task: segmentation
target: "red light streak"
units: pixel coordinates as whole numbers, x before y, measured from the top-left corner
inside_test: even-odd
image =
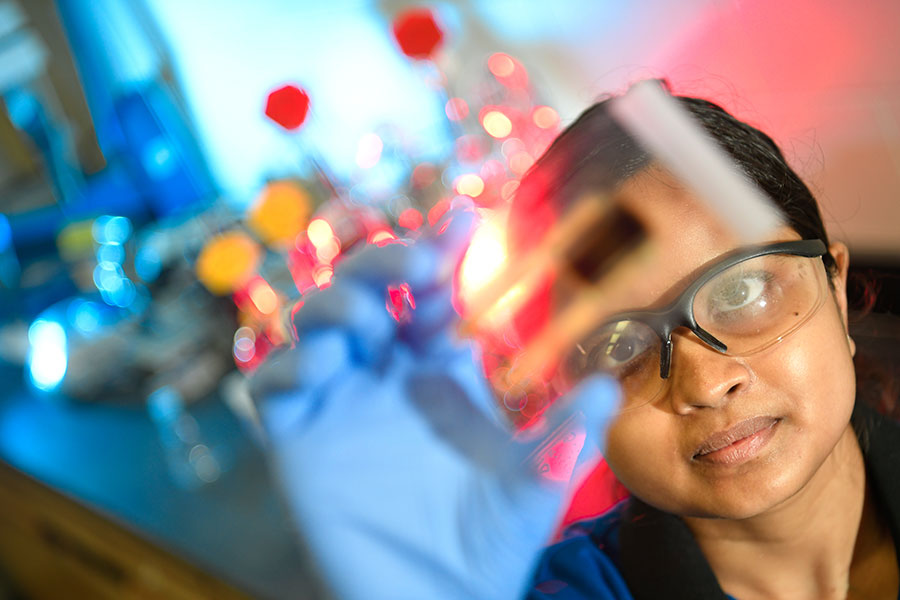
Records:
[[[401,213],[398,219],[398,223],[400,226],[410,230],[416,230],[422,225],[424,220],[422,215],[416,208],[408,208]]]

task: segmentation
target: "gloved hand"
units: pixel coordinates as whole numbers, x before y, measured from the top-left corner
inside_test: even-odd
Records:
[[[563,507],[567,485],[542,478],[527,457],[560,423],[577,414],[588,437],[581,458],[594,459],[617,401],[616,385],[606,380],[589,380],[567,399],[558,401],[542,432],[529,439],[516,439],[494,409],[494,402],[470,345],[454,338],[455,314],[450,303],[450,278],[470,233],[473,214],[455,213],[446,231],[409,246],[369,247],[341,263],[330,288],[310,295],[293,319],[299,339],[294,348],[273,356],[261,366],[250,385],[271,441],[272,462],[304,542],[312,552],[325,581],[339,599],[521,598],[536,560],[552,534]],[[408,319],[395,320],[386,308],[386,288],[401,283],[409,284],[416,304]]]

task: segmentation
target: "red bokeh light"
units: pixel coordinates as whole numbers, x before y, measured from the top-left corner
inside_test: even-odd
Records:
[[[519,61],[509,55],[502,53],[495,53],[488,58],[488,69],[500,83],[509,88],[524,88],[528,86],[528,76],[527,71]]]
[[[490,151],[489,142],[482,136],[470,134],[461,136],[455,142],[457,158],[464,163],[472,163],[479,162]]]
[[[468,115],[469,111],[468,105],[464,99],[456,97],[448,99],[445,105],[445,113],[450,120],[455,121],[461,121]]]
[[[408,283],[403,283],[396,286],[389,286],[386,302],[386,308],[391,316],[399,323],[407,323],[411,318],[412,311],[416,308],[415,300]]]
[[[416,59],[429,59],[443,40],[443,32],[437,23],[431,10],[424,8],[412,8],[399,14],[393,22],[393,34],[402,52],[409,57]]]
[[[398,223],[400,226],[410,230],[416,230],[422,225],[424,220],[422,215],[416,208],[408,208],[401,213],[398,219]]]
[[[294,130],[299,128],[306,119],[309,108],[309,96],[305,91],[293,85],[286,85],[273,91],[268,95],[265,108],[265,115],[287,130]]]
[[[417,189],[422,189],[432,184],[436,179],[438,175],[436,167],[432,164],[428,163],[421,163],[414,168],[411,178],[411,185]]]

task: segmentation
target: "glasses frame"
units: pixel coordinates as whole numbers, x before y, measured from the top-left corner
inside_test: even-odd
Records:
[[[670,373],[672,352],[672,334],[676,329],[684,327],[688,329],[707,345],[723,354],[727,353],[727,345],[698,325],[693,312],[693,302],[700,289],[709,281],[722,272],[742,262],[765,255],[782,254],[813,258],[821,257],[828,251],[825,243],[819,239],[775,243],[767,245],[742,248],[728,254],[710,267],[687,287],[675,300],[663,308],[658,310],[629,311],[618,314],[609,319],[607,323],[627,320],[640,322],[651,328],[661,340],[660,361],[660,378],[667,379]]]

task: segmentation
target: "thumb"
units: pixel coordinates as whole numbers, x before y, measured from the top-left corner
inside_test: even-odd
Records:
[[[538,432],[530,441],[531,450],[526,461],[530,465],[532,472],[541,478],[564,483],[584,476],[596,463],[605,444],[608,427],[618,411],[620,395],[618,384],[612,379],[595,375],[581,382],[568,394],[558,399],[548,411]]]

